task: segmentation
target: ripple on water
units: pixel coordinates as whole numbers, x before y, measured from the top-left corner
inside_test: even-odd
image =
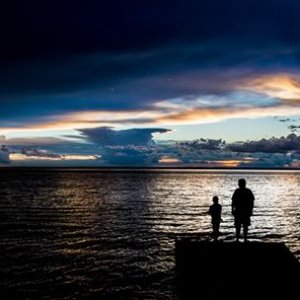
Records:
[[[99,172],[61,172],[9,172],[0,182],[0,225],[1,231],[0,268],[0,290],[11,295],[15,299],[82,299],[102,297],[157,299],[175,299],[174,274],[174,241],[176,237],[185,236],[207,239],[211,229],[210,221],[207,211],[213,195],[218,195],[223,208],[222,239],[227,240],[234,240],[233,220],[231,214],[230,200],[240,174],[232,172],[198,173],[115,173],[107,174]],[[300,260],[300,239],[298,234],[300,225],[300,197],[297,192],[299,189],[300,173],[260,173],[243,173],[256,197],[254,214],[250,234],[251,240],[266,241],[284,241]]]

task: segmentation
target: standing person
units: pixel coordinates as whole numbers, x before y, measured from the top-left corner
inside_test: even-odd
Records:
[[[246,187],[246,180],[242,178],[243,179],[239,179],[238,184],[239,188],[235,190],[235,191],[232,197],[232,213],[234,217],[235,221],[236,235],[236,240],[239,241],[240,236],[241,226],[243,226],[244,239],[245,243],[247,241],[248,227],[251,223],[250,222],[250,217],[252,216],[254,203],[255,198],[251,190]]]
[[[213,203],[210,207],[208,212],[211,216],[211,220],[213,229],[213,237],[215,241],[218,239],[219,235],[220,222],[222,221],[221,217],[222,207],[218,202],[219,202],[219,198],[216,196],[214,196],[213,199]]]

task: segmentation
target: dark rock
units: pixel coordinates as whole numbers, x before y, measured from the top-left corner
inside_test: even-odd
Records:
[[[300,265],[298,261],[285,245],[284,243],[268,243],[250,242],[246,243],[193,241],[188,239],[176,240],[176,278],[178,290],[181,299],[298,299],[299,295],[300,273]]]

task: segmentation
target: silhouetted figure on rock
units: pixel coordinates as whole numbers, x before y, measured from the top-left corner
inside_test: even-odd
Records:
[[[232,213],[234,217],[235,221],[236,235],[236,240],[239,241],[240,236],[241,226],[243,226],[244,241],[247,241],[248,227],[251,223],[250,222],[250,218],[252,215],[254,203],[255,198],[251,190],[246,187],[246,180],[242,178],[238,182],[239,188],[235,190],[235,191],[232,197]]]
[[[214,196],[213,199],[213,203],[210,207],[208,212],[211,216],[211,220],[213,229],[213,237],[215,241],[218,239],[219,235],[220,222],[222,221],[221,216],[222,211],[222,207],[218,202],[219,200],[217,196]]]

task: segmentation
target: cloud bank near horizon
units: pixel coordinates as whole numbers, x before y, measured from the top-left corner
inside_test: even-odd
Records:
[[[39,161],[51,165],[54,160],[56,165],[71,165],[70,161],[75,165],[84,166],[85,161],[88,166],[162,166],[167,165],[209,167],[242,167],[281,168],[300,167],[300,137],[293,132],[286,137],[263,139],[257,141],[235,142],[229,143],[221,139],[200,139],[189,141],[155,141],[153,135],[155,133],[167,134],[168,130],[160,128],[153,128],[120,130],[104,127],[89,129],[79,129],[82,138],[80,142],[70,141],[66,145],[60,142],[41,146],[35,144],[31,146],[17,145],[1,146],[0,155],[2,165],[31,165],[33,161]],[[2,136],[1,142],[10,141]],[[39,143],[37,138],[34,143]]]

